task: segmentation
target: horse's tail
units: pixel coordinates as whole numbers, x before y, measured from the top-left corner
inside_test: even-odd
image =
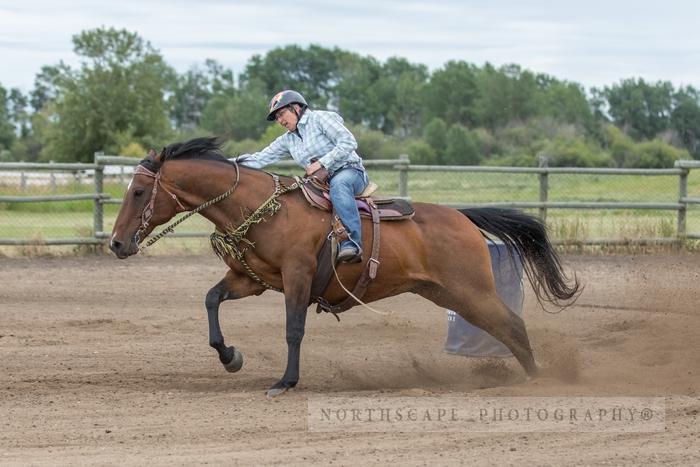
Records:
[[[582,290],[575,273],[572,279],[567,277],[563,270],[560,260],[557,254],[548,238],[545,225],[537,218],[520,211],[512,209],[494,208],[472,208],[458,210],[471,220],[477,227],[502,241],[510,252],[517,251],[523,263],[523,267],[537,297],[540,302],[545,300],[558,306],[569,306]]]

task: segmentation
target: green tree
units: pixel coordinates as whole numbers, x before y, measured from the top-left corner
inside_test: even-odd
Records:
[[[539,92],[537,77],[533,73],[514,64],[506,65],[497,69],[487,63],[477,76],[478,95],[474,104],[475,108],[477,125],[493,129],[513,121],[523,121],[538,114]]]
[[[201,127],[214,134],[227,135],[237,140],[246,139],[258,139],[271,123],[266,121],[267,109],[267,97],[259,90],[251,88],[244,92],[238,93],[232,97],[226,94],[218,94],[211,98],[204,109],[201,119]]]
[[[442,68],[433,73],[426,88],[426,96],[425,107],[430,119],[437,117],[441,118],[451,123],[459,123],[463,125],[472,127],[477,124],[477,118],[475,104],[479,91],[477,87],[477,68],[473,65],[463,61],[450,61]]]
[[[170,130],[163,94],[168,82],[172,82],[173,72],[163,61],[159,53],[136,34],[123,30],[101,28],[82,32],[73,37],[74,52],[82,58],[80,69],[75,71],[65,68],[53,80],[58,90],[58,96],[52,106],[42,154],[43,159],[91,161],[94,151],[118,152],[125,142],[136,142],[145,147],[152,147],[161,143]]]
[[[248,62],[245,69],[240,78],[242,87],[247,89],[249,85],[261,86],[264,93],[270,97],[276,92],[285,89],[293,89],[303,94],[309,103],[316,108],[325,108],[334,99],[338,66],[336,60],[345,53],[338,48],[328,49],[313,44],[305,48],[295,45],[291,45],[269,51],[264,56],[254,55]]]
[[[402,58],[391,57],[382,65],[380,77],[368,91],[368,95],[370,95],[382,113],[382,119],[377,128],[388,134],[398,133],[400,137],[416,133],[421,125],[421,115],[423,111],[423,90],[429,76],[427,69],[424,65],[413,64]]]
[[[386,110],[379,98],[376,84],[381,77],[382,69],[381,64],[375,59],[371,57],[362,57],[356,54],[348,53],[340,56],[338,60],[338,82],[335,88],[335,96],[338,112],[349,122],[362,125],[375,130],[380,128],[383,123]]]
[[[172,93],[169,99],[171,107],[170,116],[177,128],[196,128],[200,123],[200,119],[210,99],[217,95],[228,99],[235,95],[235,85],[232,71],[225,68],[214,60],[206,59],[204,69],[195,66],[183,74],[177,76]]]
[[[584,90],[579,84],[561,81],[555,79],[546,75],[537,75],[540,92],[540,104],[537,110],[537,115],[551,117],[561,122],[574,124],[580,126],[588,131],[594,131],[594,116],[591,104],[589,103]]]
[[[636,79],[624,79],[619,83],[603,89],[603,94],[607,100],[608,112],[613,122],[625,132],[634,138],[653,138],[661,132],[669,128],[670,124],[670,118],[673,108],[673,97],[674,89],[670,82],[660,81],[655,84],[646,83],[642,78]]]
[[[11,121],[11,115],[9,95],[6,89],[0,85],[0,150],[9,150],[15,139],[15,129]]]
[[[9,114],[12,122],[20,137],[21,138],[28,136],[31,128],[30,123],[30,115],[28,111],[28,98],[18,89],[15,88],[11,89],[8,97],[9,105]]]
[[[671,115],[671,126],[678,134],[685,148],[692,154],[695,159],[700,159],[700,92],[689,86],[684,89],[679,90],[676,94],[674,99],[676,103]]]
[[[448,131],[446,138],[447,142],[446,146],[445,155],[441,162],[450,165],[477,165],[480,161],[480,155],[475,141],[472,135],[468,129],[461,125],[452,125]]]
[[[447,137],[448,127],[445,121],[440,118],[434,118],[425,126],[423,136],[425,141],[434,151],[436,155],[436,160],[439,161],[444,160],[447,146]]]
[[[40,71],[35,77],[34,82],[34,86],[30,94],[29,102],[34,111],[38,112],[45,108],[48,104],[55,102],[58,96],[59,90],[58,82],[60,78],[71,74],[71,69],[61,62],[56,66],[43,66]]]

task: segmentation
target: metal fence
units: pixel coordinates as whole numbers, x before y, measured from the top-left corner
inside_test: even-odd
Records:
[[[519,208],[536,214],[547,222],[552,237],[559,243],[596,244],[679,243],[686,239],[700,239],[700,216],[695,208],[700,202],[700,176],[698,161],[679,161],[673,169],[533,168],[468,166],[434,166],[412,165],[406,156],[390,160],[364,160],[370,177],[380,185],[380,196],[398,196],[455,207],[495,206]],[[59,245],[102,244],[107,238],[137,159],[96,154],[94,164],[0,163],[0,245]],[[204,219],[197,215],[185,223],[172,237],[195,237],[208,235],[213,227]],[[290,161],[271,167],[273,171],[285,174],[299,173],[298,167]]]

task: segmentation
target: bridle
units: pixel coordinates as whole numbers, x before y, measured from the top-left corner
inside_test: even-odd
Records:
[[[134,171],[134,175],[143,175],[155,179],[151,193],[151,198],[141,214],[141,223],[133,238],[136,245],[139,245],[142,236],[146,231],[154,212],[155,202],[159,186],[177,203],[177,213],[188,211],[175,194],[166,188],[161,181],[161,175],[160,166],[157,171],[153,171],[140,164]],[[139,251],[141,252],[161,238],[169,233],[172,233],[175,226],[179,224],[189,217],[218,202],[230,196],[235,190],[238,185],[240,178],[240,172],[237,162],[233,161],[236,171],[236,180],[230,189],[220,195],[198,206],[176,221],[170,224],[158,234],[154,236],[144,245],[139,247]]]

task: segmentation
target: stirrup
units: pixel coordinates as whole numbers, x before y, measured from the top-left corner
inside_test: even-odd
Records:
[[[350,263],[348,264],[358,263],[362,261],[362,249],[360,248],[358,249],[352,246],[347,247],[343,248],[339,251],[337,256],[336,261],[343,263]]]

